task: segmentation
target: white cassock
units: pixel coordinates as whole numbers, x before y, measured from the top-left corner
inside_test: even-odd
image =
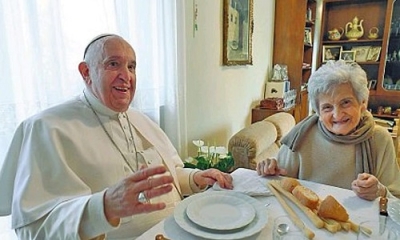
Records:
[[[177,152],[163,131],[156,124],[143,114],[132,109],[127,110],[128,120],[125,113],[114,112],[101,104],[89,91],[85,91],[87,97],[107,131],[125,156],[134,171],[142,165],[150,166],[164,164],[174,178],[176,187],[171,193],[157,198],[153,198],[152,202],[165,201],[168,207],[162,211],[137,215],[122,219],[120,225],[114,229],[106,220],[103,209],[103,196],[106,189],[132,173],[128,165],[118,150],[112,143],[85,99],[84,94],[58,106],[48,109],[22,122],[16,131],[0,173],[0,215],[12,215],[12,225],[20,239],[87,239],[99,236],[109,239],[134,239],[162,219],[171,214],[175,206],[181,199],[181,195],[189,195],[200,190],[193,182],[193,173],[198,170],[183,168],[183,164]],[[131,131],[127,130],[130,119]],[[135,155],[140,155],[137,162]]]

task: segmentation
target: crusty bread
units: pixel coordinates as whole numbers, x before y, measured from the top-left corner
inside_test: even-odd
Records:
[[[286,178],[283,178],[280,182],[281,187],[287,191],[291,193],[292,193],[293,189],[297,186],[300,185],[299,181],[297,179],[289,177],[284,177]]]
[[[298,185],[293,189],[292,194],[305,206],[311,209],[316,209],[319,203],[319,196],[314,192],[310,189],[301,185]]]
[[[329,195],[321,202],[321,203],[318,210],[318,215],[321,217],[325,218],[332,219],[344,222],[348,221],[349,217],[349,216],[346,210],[333,196]]]

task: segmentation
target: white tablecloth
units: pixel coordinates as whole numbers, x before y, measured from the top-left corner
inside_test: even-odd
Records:
[[[311,189],[319,195],[322,199],[329,195],[333,196],[346,208],[351,220],[357,224],[366,220],[378,220],[379,216],[378,204],[378,200],[372,201],[363,200],[355,195],[351,190],[343,189],[331,186],[300,180],[301,184]],[[143,240],[153,240],[157,234],[162,234],[172,240],[180,240],[203,239],[192,235],[181,228],[175,221],[173,215],[171,215],[140,236],[138,239]],[[254,197],[264,204],[269,203],[271,204],[267,207],[268,221],[262,231],[246,239],[251,240],[259,240],[272,239],[272,227],[274,219],[278,216],[287,214],[274,196],[256,196]],[[294,205],[287,201],[304,222],[315,234],[315,240],[330,239],[353,240],[357,238],[355,233],[351,231],[348,232],[342,231],[332,234],[325,229],[317,229],[307,217]],[[235,185],[241,184],[236,179],[251,178],[266,184],[268,180],[277,179],[280,177],[271,177],[265,178],[259,177],[255,171],[247,169],[240,168],[232,173]],[[388,226],[396,228],[400,230],[400,226],[395,223],[388,217],[387,222]],[[233,189],[244,189],[240,186],[237,186]],[[255,184],[258,189],[259,191],[259,185]],[[214,191],[215,188],[207,191]]]

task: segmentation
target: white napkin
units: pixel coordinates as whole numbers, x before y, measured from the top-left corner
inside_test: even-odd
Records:
[[[233,184],[234,188],[232,190],[221,188],[217,182],[213,185],[212,190],[234,191],[240,192],[251,196],[269,196],[274,195],[270,191],[266,185],[266,180],[262,177],[257,175],[257,174],[254,170],[239,168],[232,173],[233,180]]]

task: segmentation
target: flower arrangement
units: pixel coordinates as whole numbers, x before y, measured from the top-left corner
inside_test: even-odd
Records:
[[[192,143],[198,147],[197,156],[195,157],[191,157],[187,158],[184,162],[184,166],[187,168],[196,168],[202,170],[208,169],[210,168],[214,168],[218,169],[223,172],[230,172],[234,165],[234,160],[231,154],[227,151],[225,147],[219,146],[220,147],[212,146],[205,146],[204,141],[200,140],[194,140]]]

